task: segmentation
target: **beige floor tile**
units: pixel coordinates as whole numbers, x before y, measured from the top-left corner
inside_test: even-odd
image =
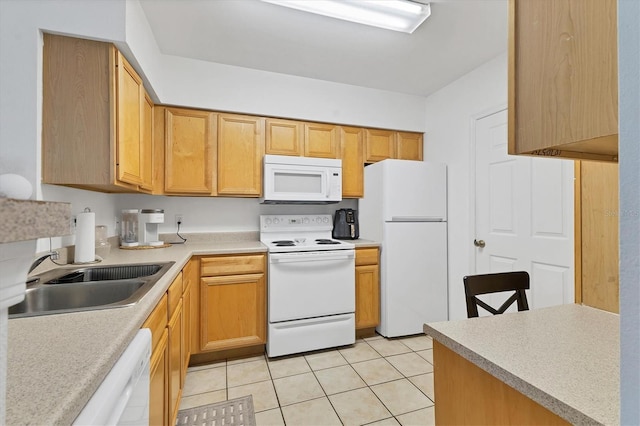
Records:
[[[419,389],[433,401],[435,401],[434,386],[434,374],[432,373],[425,374],[411,377],[408,379]]]
[[[227,381],[229,387],[233,387],[267,380],[271,379],[266,361],[264,359],[260,360],[230,365],[227,366]]]
[[[429,350],[424,350],[416,352],[417,354],[433,365],[433,350],[431,349],[427,349]]]
[[[312,371],[311,370],[304,356],[297,356],[297,357],[268,360],[268,365],[272,379],[274,379],[294,375]]]
[[[335,367],[348,364],[346,360],[336,349],[332,351],[311,354],[309,355],[305,355],[305,358],[313,371],[318,370]]]
[[[327,398],[325,397],[282,407],[284,419],[287,425],[298,426],[341,425],[341,422]]]
[[[348,348],[342,349],[339,350],[340,354],[351,364],[378,358],[381,358],[381,355],[372,348],[368,343],[362,341],[358,341],[352,346]]]
[[[368,423],[364,426],[399,426],[400,424],[394,417],[390,417],[390,418],[377,421],[376,422]]]
[[[313,373],[305,373],[303,374],[276,379],[273,381],[281,407],[288,405],[321,397],[325,395],[321,387]]]
[[[264,354],[259,354],[261,355],[256,355],[239,358],[231,359],[227,360],[227,365],[232,365],[249,362],[257,361],[261,360],[265,360],[265,358]]]
[[[396,369],[406,377],[433,372],[433,366],[431,364],[414,352],[410,352],[405,354],[390,356],[385,359],[392,364]]]
[[[402,379],[396,381],[385,383],[371,387],[372,390],[390,411],[395,416],[424,408],[432,406],[433,402],[427,397],[407,379]]]
[[[264,411],[255,414],[256,426],[285,426],[282,414],[280,408]]]
[[[205,405],[219,402],[227,400],[227,391],[225,389],[221,390],[198,394],[190,396],[184,396],[181,400],[179,409],[181,410]]]
[[[402,378],[402,376],[389,362],[382,358],[356,363],[351,365],[365,382],[370,386],[385,382],[396,380]]]
[[[430,426],[435,425],[435,412],[434,407],[430,407],[424,409],[397,416],[397,418],[400,422],[402,426]]]
[[[226,389],[227,384],[226,377],[226,367],[217,367],[215,368],[211,368],[188,372],[185,379],[185,383],[183,393],[184,396],[189,396],[213,391]]]
[[[317,371],[314,373],[327,395],[343,392],[360,388],[366,387],[366,384],[355,371],[352,367],[348,365],[341,366]]]
[[[345,425],[360,425],[392,417],[389,412],[371,390],[369,387],[328,396],[339,417]]]
[[[280,407],[279,406],[272,380],[268,380],[261,382],[253,383],[236,387],[232,387],[228,388],[228,398],[230,399],[237,398],[248,395],[252,395],[253,403],[255,412],[259,412]]]
[[[384,337],[378,334],[375,334],[375,336],[367,337],[366,336],[363,340],[367,341],[371,341],[384,339]]]
[[[399,354],[411,352],[411,349],[398,340],[379,339],[366,342],[376,351],[385,357]]]
[[[400,341],[414,351],[418,351],[422,350],[431,349],[432,347],[432,337],[425,335],[417,335],[415,336],[399,339]]]

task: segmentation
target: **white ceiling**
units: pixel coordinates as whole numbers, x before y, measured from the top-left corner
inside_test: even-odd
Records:
[[[231,65],[416,95],[426,96],[503,52],[507,49],[507,0],[438,0],[431,3],[431,16],[412,34],[400,33],[315,15],[255,0],[140,0],[160,49],[163,53]]]

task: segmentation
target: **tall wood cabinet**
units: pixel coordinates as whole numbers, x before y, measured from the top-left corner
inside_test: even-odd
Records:
[[[43,154],[42,165],[43,183],[63,185],[105,192],[148,192],[151,186],[149,169],[153,153],[147,145],[149,124],[149,108],[153,108],[145,91],[140,77],[113,44],[44,33],[43,64],[43,127],[42,138]]]
[[[356,330],[358,330],[376,327],[380,321],[380,288],[379,265],[379,248],[356,248],[355,268],[356,276],[356,308],[355,312],[356,320]]]
[[[342,161],[342,192],[343,198],[362,198],[364,194],[364,129],[354,127],[340,126],[340,132],[339,136],[340,142],[340,157]]]
[[[200,259],[201,274],[200,285],[200,343],[199,348],[201,352],[247,347],[266,343],[266,257],[264,253],[205,257]]]
[[[617,0],[509,0],[509,50],[508,67],[509,153],[613,161],[617,161],[618,141],[617,35]]]
[[[619,212],[618,187],[618,164],[600,162],[580,161],[576,165],[576,204],[575,213],[576,235],[576,302],[615,313],[619,313],[619,239],[618,228],[620,215],[626,212]]]

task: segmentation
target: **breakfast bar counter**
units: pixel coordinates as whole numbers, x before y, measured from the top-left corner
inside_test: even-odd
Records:
[[[580,305],[572,304],[493,316],[425,324],[424,332],[434,338],[434,355],[436,411],[436,424],[500,423],[609,424],[619,424],[619,315]]]

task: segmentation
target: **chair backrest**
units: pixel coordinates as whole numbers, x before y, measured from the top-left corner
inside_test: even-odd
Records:
[[[465,290],[466,301],[468,318],[478,317],[478,305],[495,315],[504,313],[514,302],[517,302],[518,311],[529,310],[525,290],[530,288],[530,283],[529,274],[525,271],[517,271],[515,272],[496,273],[466,276],[463,279]],[[514,294],[510,297],[497,309],[495,309],[475,296],[484,294],[493,293],[514,290]]]

